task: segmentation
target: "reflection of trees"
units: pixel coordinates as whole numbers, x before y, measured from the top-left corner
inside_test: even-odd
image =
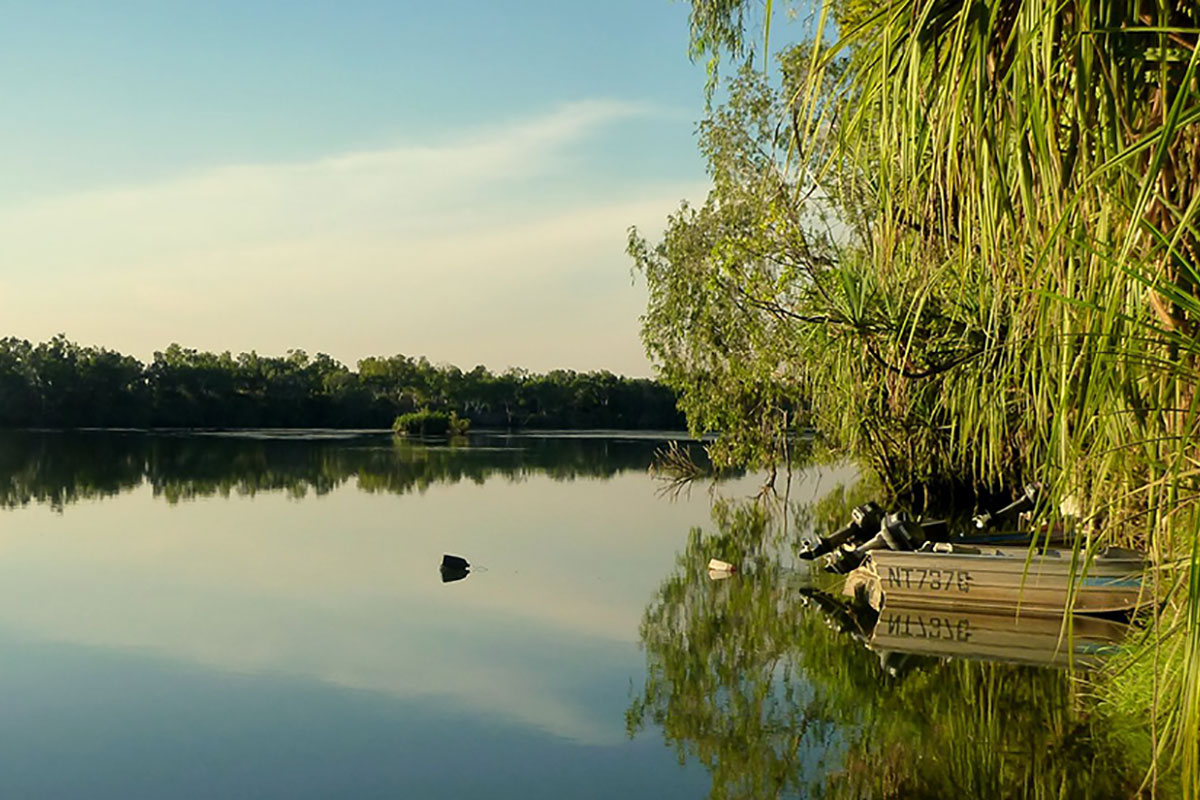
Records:
[[[648,663],[645,689],[626,714],[630,733],[650,722],[661,728],[681,760],[694,755],[713,772],[713,798],[756,798],[809,793],[820,775],[837,764],[838,732],[831,715],[818,707],[825,701],[813,694],[801,670],[806,627],[817,623],[790,599],[789,586],[797,577],[772,570],[771,547],[775,530],[757,506],[718,506],[719,534],[709,537],[694,528],[675,574],[666,580],[645,614],[640,632]],[[744,564],[751,576],[712,582],[705,575],[705,565],[712,556]],[[830,636],[828,643],[840,647],[852,646]]]
[[[0,432],[0,508],[42,502],[58,509],[78,500],[107,497],[148,483],[156,494],[171,502],[209,496],[253,495],[259,492],[283,491],[298,497],[311,492],[322,495],[352,479],[365,491],[405,494],[439,483],[482,482],[495,477],[518,481],[529,475],[545,475],[559,481],[582,477],[607,478],[626,470],[646,470],[658,442],[633,440],[529,438],[473,438],[471,446],[426,446],[390,436],[366,436],[350,439],[251,438],[224,436],[157,436],[138,433],[88,432],[71,434]]]
[[[925,659],[893,678],[858,640],[830,629],[818,612],[805,605],[798,590],[808,577],[780,571],[771,554],[780,530],[759,508],[717,506],[715,534],[694,530],[674,572],[646,609],[640,633],[647,656],[647,683],[626,714],[630,733],[652,722],[682,759],[694,756],[712,772],[712,798],[814,797],[1131,797],[1137,784],[1128,782],[1128,760],[1099,733],[1065,673],[1011,665]],[[711,582],[704,569],[711,556],[749,564],[742,576]]]
[[[60,436],[49,434],[0,434],[0,506],[13,507],[34,503],[44,503],[58,509],[77,500],[111,496],[135,487],[142,481],[145,461],[143,456],[129,449],[122,437]]]

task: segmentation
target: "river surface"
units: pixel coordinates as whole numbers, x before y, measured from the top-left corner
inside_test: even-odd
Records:
[[[937,796],[949,787],[980,797],[1044,785],[1064,796],[1094,796],[1120,785],[1116,760],[1080,720],[1065,671],[920,650],[890,660],[873,652],[829,610],[790,554],[813,526],[846,513],[856,474],[846,467],[809,468],[778,479],[771,500],[754,502],[763,476],[745,475],[676,492],[646,472],[665,434],[476,435],[453,446],[339,432],[154,435],[140,432],[0,433],[0,798],[628,798]],[[714,581],[704,569],[714,555],[745,565],[745,574]],[[437,566],[447,552],[472,562],[467,576],[442,575]]]

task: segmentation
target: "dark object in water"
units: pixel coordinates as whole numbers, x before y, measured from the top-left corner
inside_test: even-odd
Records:
[[[439,567],[443,583],[458,581],[466,577],[469,573],[469,564],[466,559],[453,555],[445,554]]]
[[[461,557],[453,555],[444,554],[441,564],[441,569],[446,569],[465,570],[469,569],[470,565],[467,560]]]
[[[461,580],[468,576],[470,570],[464,569],[460,569],[441,567],[440,571],[442,582],[447,583]]]

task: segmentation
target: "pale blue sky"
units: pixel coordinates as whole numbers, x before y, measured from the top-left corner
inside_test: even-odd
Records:
[[[656,233],[681,199],[701,200],[707,184],[692,134],[703,107],[704,68],[686,57],[688,4],[654,0],[421,3],[344,0],[337,2],[49,0],[0,3],[0,75],[5,123],[0,128],[0,334],[43,339],[61,330],[82,343],[107,345],[144,358],[172,341],[209,350],[325,351],[349,364],[366,355],[401,352],[469,366],[598,369],[649,374],[636,334],[645,290],[632,283],[623,251],[626,227],[634,223]]]

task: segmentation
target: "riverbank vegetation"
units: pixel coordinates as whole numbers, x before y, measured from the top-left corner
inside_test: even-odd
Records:
[[[398,415],[424,410],[471,419],[478,428],[568,428],[679,429],[683,424],[673,391],[656,381],[596,372],[557,370],[541,375],[514,368],[497,374],[480,365],[469,371],[401,355],[362,359],[354,371],[324,353],[312,357],[296,349],[281,357],[203,352],[173,344],[145,364],[130,356],[102,348],[83,346],[60,336],[37,345],[13,337],[0,339],[0,428],[67,427],[255,428],[267,427],[391,428]]]
[[[396,433],[405,434],[439,436],[464,436],[470,428],[470,420],[459,417],[456,412],[432,411],[426,407],[418,411],[406,413],[397,417],[392,426]]]
[[[983,491],[1034,479],[1048,488],[1043,516],[1074,515],[1084,550],[1117,544],[1147,549],[1160,566],[1152,578],[1164,602],[1124,663],[1095,685],[1099,711],[1144,724],[1146,787],[1200,797],[1200,439],[1196,385],[1200,364],[1200,7],[1190,2],[1135,3],[908,0],[817,3],[803,41],[783,49],[762,30],[746,31],[746,0],[692,0],[693,55],[763,64],[756,51],[782,51],[768,74],[747,66],[737,73],[700,129],[714,187],[703,205],[680,207],[657,244],[631,233],[630,252],[651,290],[644,340],[697,430],[722,430],[719,461],[766,463],[779,458],[789,430],[812,425],[837,447],[869,464],[895,494],[913,496],[929,485]]]

